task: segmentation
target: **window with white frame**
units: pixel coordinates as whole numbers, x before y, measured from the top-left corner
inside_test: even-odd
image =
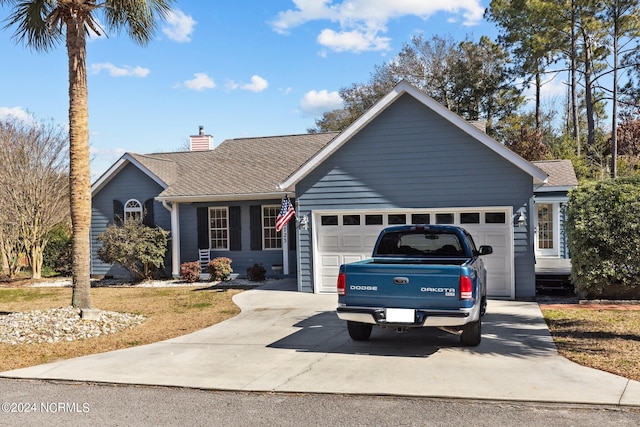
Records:
[[[280,206],[273,205],[273,206],[262,206],[263,242],[263,249],[267,250],[270,249],[281,249],[282,245],[281,232],[276,232],[276,220],[280,210]]]
[[[143,206],[138,200],[134,199],[130,199],[125,203],[124,208],[124,223],[126,224],[133,221],[139,222],[142,221],[143,213]]]
[[[228,207],[211,207],[209,210],[209,215],[210,247],[213,250],[228,250],[229,246]]]

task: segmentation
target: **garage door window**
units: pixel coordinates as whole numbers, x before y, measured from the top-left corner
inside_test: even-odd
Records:
[[[324,226],[337,226],[338,224],[338,216],[336,215],[325,215],[321,216],[321,225]]]
[[[478,212],[474,212],[470,213],[468,212],[464,212],[460,214],[460,223],[463,224],[479,224],[480,222],[480,213]]]
[[[505,224],[506,222],[506,214],[503,212],[486,212],[485,215],[485,223],[488,224]]]
[[[360,225],[361,219],[360,215],[344,215],[343,218],[343,225],[347,226],[354,225]]]
[[[429,224],[430,222],[430,215],[428,214],[412,214],[411,219],[412,217],[412,224]]]
[[[374,214],[376,215],[365,215],[365,224],[368,225],[382,225],[383,223],[383,216],[378,214]]]
[[[388,224],[391,225],[399,225],[406,224],[406,214],[389,214],[388,217]]]
[[[454,214],[452,213],[437,213],[436,216],[436,224],[454,224]]]

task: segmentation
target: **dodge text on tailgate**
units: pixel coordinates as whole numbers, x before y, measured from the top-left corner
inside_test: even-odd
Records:
[[[383,230],[376,241],[372,258],[340,266],[337,286],[338,290],[338,318],[346,320],[349,334],[353,340],[368,340],[373,326],[391,327],[400,332],[417,327],[439,327],[449,331],[460,332],[461,344],[469,346],[479,345],[481,338],[481,319],[485,312],[487,303],[486,271],[481,256],[491,254],[493,249],[489,246],[476,247],[470,234],[460,227],[439,225],[407,225],[390,227]]]

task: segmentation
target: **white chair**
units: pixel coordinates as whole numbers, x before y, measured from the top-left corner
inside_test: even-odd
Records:
[[[201,268],[202,272],[206,272],[207,270],[206,271],[207,266],[210,261],[210,250],[208,249],[199,249],[199,261]]]

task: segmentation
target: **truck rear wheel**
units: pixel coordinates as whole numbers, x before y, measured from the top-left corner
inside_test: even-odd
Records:
[[[460,336],[461,344],[464,346],[476,346],[480,344],[481,340],[481,321],[480,319],[474,322],[470,323],[463,326],[462,333]]]
[[[347,321],[347,326],[348,332],[351,338],[356,341],[364,341],[368,340],[371,334],[372,330],[372,324],[361,323],[359,322]]]

